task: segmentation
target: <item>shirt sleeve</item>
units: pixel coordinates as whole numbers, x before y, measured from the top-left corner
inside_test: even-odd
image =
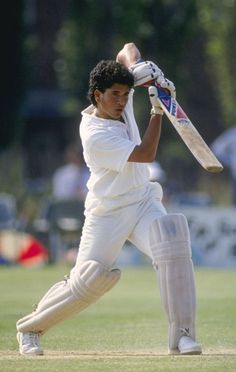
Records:
[[[134,142],[120,136],[116,136],[112,133],[106,132],[98,133],[90,144],[89,148],[90,155],[91,165],[97,167],[104,168],[119,172],[122,171],[129,157],[135,146]]]

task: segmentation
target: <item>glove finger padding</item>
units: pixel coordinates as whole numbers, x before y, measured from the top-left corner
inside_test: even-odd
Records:
[[[148,89],[150,101],[152,105],[152,106],[156,106],[159,105],[158,98],[158,91],[156,87],[154,86],[150,86]]]
[[[151,114],[156,114],[163,115],[163,111],[160,105],[160,103],[158,97],[158,91],[156,86],[150,86],[148,89],[149,94],[149,98],[152,106]]]
[[[176,89],[174,83],[168,79],[163,76],[161,76],[157,78],[155,84],[159,85],[159,87],[163,88],[168,90],[171,96],[171,97],[176,98]]]
[[[130,67],[131,72],[133,73],[134,79],[134,87],[139,86],[144,86],[144,85],[153,81],[161,77],[162,76],[164,77],[163,73],[156,64],[150,61],[144,61],[139,63],[138,63]]]

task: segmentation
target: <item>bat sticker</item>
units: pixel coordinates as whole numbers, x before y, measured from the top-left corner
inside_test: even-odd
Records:
[[[158,93],[158,98],[160,102],[162,108],[170,121],[184,142],[198,162],[209,172],[221,172],[223,168],[222,164],[218,160],[212,152],[195,127],[187,115],[179,104],[176,99],[172,97],[164,90],[158,86],[156,86]]]

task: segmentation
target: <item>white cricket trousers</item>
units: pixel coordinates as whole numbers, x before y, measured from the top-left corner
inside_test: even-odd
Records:
[[[150,192],[147,198],[129,206],[120,208],[104,216],[88,215],[86,218],[84,225],[77,259],[75,267],[71,270],[76,270],[76,267],[80,267],[82,263],[88,260],[93,260],[103,264],[106,268],[111,268],[117,259],[122,248],[127,239],[134,244],[138,249],[152,259],[153,259],[149,243],[149,228],[152,221],[166,214],[166,211],[161,201],[156,198],[152,188],[150,188]]]

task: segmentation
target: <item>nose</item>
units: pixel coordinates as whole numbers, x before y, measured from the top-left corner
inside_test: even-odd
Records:
[[[120,96],[119,98],[118,96],[118,101],[117,102],[120,106],[124,107],[125,106],[127,102],[127,98],[122,96]]]

